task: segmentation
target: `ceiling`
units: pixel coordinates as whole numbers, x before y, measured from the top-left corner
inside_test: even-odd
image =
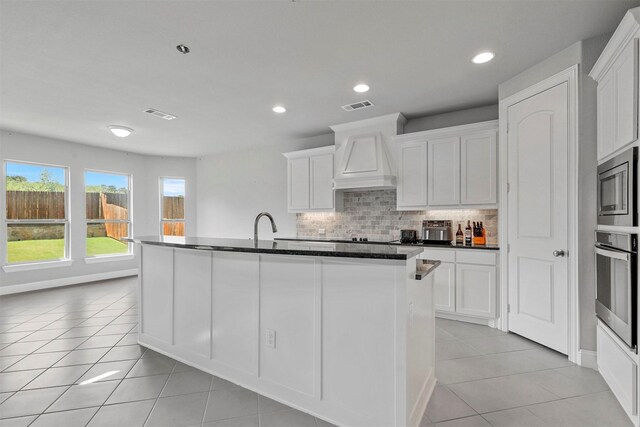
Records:
[[[410,118],[497,102],[498,84],[577,41],[614,30],[626,10],[640,4],[638,0],[500,1],[273,1],[111,0],[47,1],[0,0],[0,128],[88,144],[148,154],[197,156],[281,142],[327,133],[327,126],[400,111]],[[494,61],[480,66],[470,63],[471,57],[485,48],[497,52]],[[339,106],[368,98],[376,105],[363,111],[345,112]],[[125,125],[136,130],[129,138],[116,138],[106,129],[109,124]],[[179,117],[168,122],[142,112],[149,106]],[[372,86],[367,94],[356,94],[351,87],[362,81]],[[289,111],[279,115],[270,111],[275,104],[284,104]],[[175,49],[182,42],[192,50],[184,56]]]

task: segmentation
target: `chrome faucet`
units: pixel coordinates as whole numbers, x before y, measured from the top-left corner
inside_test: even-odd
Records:
[[[268,217],[271,223],[273,233],[277,233],[277,228],[273,218],[271,214],[267,212],[263,212],[259,214],[258,214],[254,222],[254,242],[256,242],[257,244],[258,238],[258,225],[260,218],[264,216]]]

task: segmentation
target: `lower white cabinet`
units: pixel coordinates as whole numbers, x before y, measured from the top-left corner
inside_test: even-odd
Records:
[[[488,319],[493,319],[497,317],[497,278],[498,274],[497,259],[498,252],[475,249],[471,250],[433,249],[427,247],[419,257],[423,259],[440,260],[441,264],[434,272],[434,307],[436,312],[456,314]]]
[[[624,410],[635,425],[639,425],[640,421],[638,414],[639,397],[638,392],[638,372],[637,355],[630,350],[609,330],[607,326],[598,321],[597,332],[597,361],[598,369],[602,376],[609,386]]]
[[[456,267],[455,263],[441,262],[441,264],[434,272],[434,306],[436,311],[447,312],[456,312],[456,299],[455,295],[456,291],[455,281]]]
[[[462,314],[480,317],[494,318],[496,314],[496,267],[494,266],[467,264],[456,264],[456,312]]]

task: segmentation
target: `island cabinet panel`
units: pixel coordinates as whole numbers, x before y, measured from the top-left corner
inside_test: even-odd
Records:
[[[315,263],[313,258],[290,256],[292,257],[263,255],[260,264],[260,377],[272,383],[310,396],[314,395],[314,354],[316,350],[314,343],[314,330],[317,326],[314,321],[315,303],[314,285]],[[267,332],[275,333],[274,345],[270,344],[267,339]]]
[[[212,259],[212,319],[213,334],[212,349],[212,359],[225,366],[256,376],[258,372],[258,338],[257,334],[258,326],[258,254],[246,254],[214,252]]]
[[[145,245],[141,252],[141,279],[140,299],[142,308],[140,313],[141,321],[141,332],[167,344],[173,344],[173,254],[173,249],[164,247]]]
[[[211,267],[212,261],[210,252],[194,250],[174,250],[174,345],[178,346],[199,356],[209,358],[211,350]]]
[[[372,263],[364,268],[354,269],[356,262],[325,260],[322,264],[322,292],[323,296],[322,313],[322,399],[341,414],[341,419],[351,419],[354,425],[369,425],[390,426],[395,425],[395,415],[388,403],[395,400],[396,386],[395,369],[375,369],[393,360],[396,347],[396,318],[395,271],[382,263]],[[352,276],[356,270],[359,277]],[[375,371],[376,375],[367,374]]]

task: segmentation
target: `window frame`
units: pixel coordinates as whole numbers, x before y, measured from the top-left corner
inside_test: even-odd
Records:
[[[71,260],[70,229],[71,222],[69,209],[70,205],[70,170],[69,166],[41,162],[7,159],[3,159],[3,177],[2,196],[4,201],[3,218],[6,235],[5,250],[5,255],[3,260],[3,267],[6,272],[12,270],[19,271],[34,268],[45,268],[51,266],[63,266],[70,265]],[[64,204],[65,218],[61,219],[8,219],[7,214],[8,206],[6,201],[7,189],[7,167],[8,163],[13,163],[36,166],[61,168],[64,172]],[[13,224],[32,225],[43,224],[60,224],[64,225],[63,257],[29,261],[9,262],[9,226]]]
[[[185,235],[186,237],[186,221],[187,207],[186,203],[187,183],[187,178],[180,176],[160,176],[158,181],[159,199],[158,203],[159,207],[159,237],[165,237],[164,230],[164,223],[177,223],[181,222],[184,223]],[[179,179],[184,181],[185,196],[184,197],[185,201],[183,207],[184,215],[182,219],[164,219],[163,210],[163,206],[164,188],[163,183],[165,179]],[[179,236],[173,236],[167,235],[170,237],[181,237]]]
[[[107,260],[112,258],[116,259],[130,259],[134,255],[132,243],[127,242],[127,252],[123,253],[116,253],[92,255],[87,255],[87,249],[86,245],[87,239],[87,230],[89,224],[123,223],[127,224],[127,233],[130,237],[133,232],[133,174],[124,172],[111,171],[89,168],[84,168],[83,173],[84,214],[84,238],[85,244],[84,259],[86,263],[100,262],[102,260]],[[127,210],[128,216],[128,220],[117,220],[91,219],[87,218],[86,211],[87,202],[86,201],[86,190],[87,186],[86,173],[89,172],[112,175],[127,176],[128,192],[128,206]]]

